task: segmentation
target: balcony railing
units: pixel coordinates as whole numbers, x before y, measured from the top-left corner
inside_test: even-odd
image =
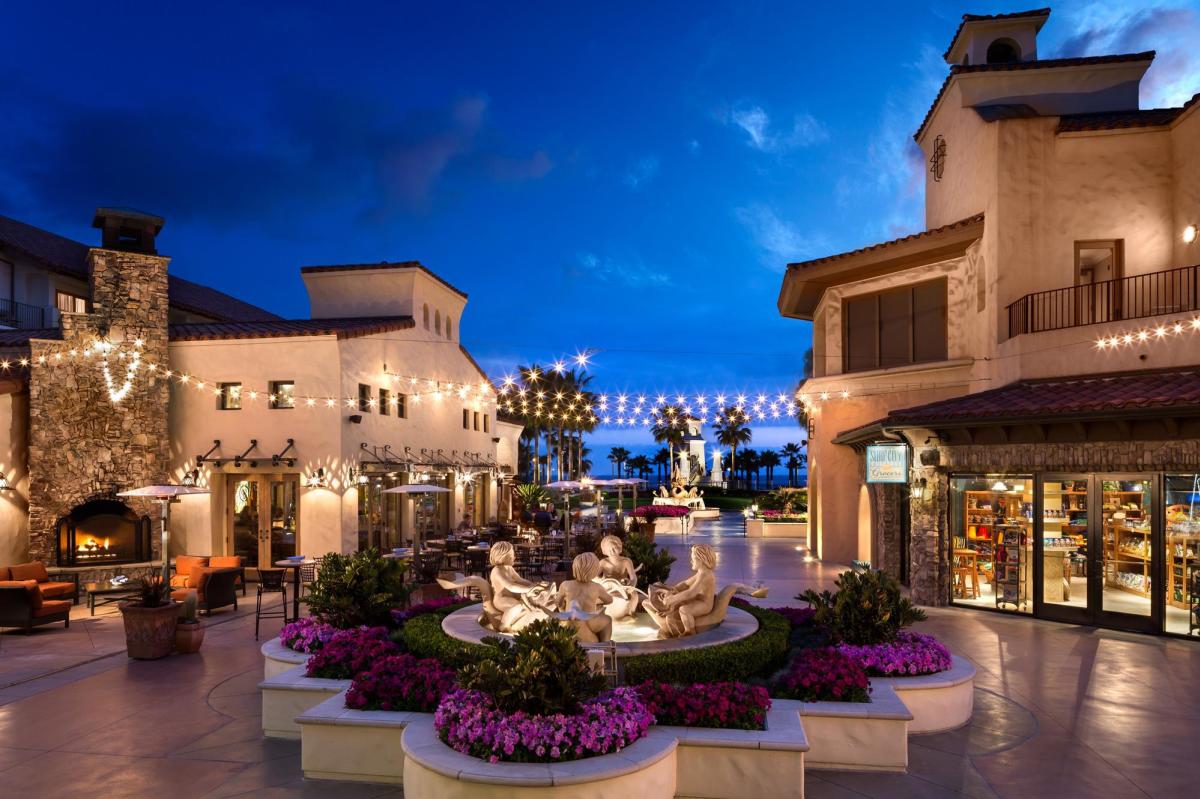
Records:
[[[0,298],[0,326],[9,328],[28,329],[39,329],[51,327],[55,322],[55,314],[51,308],[32,305],[9,299]]]
[[[1180,268],[1028,294],[1008,306],[1008,329],[1010,338],[1018,335],[1169,314],[1200,310],[1200,265]]]

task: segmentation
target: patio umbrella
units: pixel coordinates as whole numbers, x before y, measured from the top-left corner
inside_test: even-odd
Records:
[[[163,484],[145,486],[127,491],[117,493],[122,497],[140,497],[154,499],[161,503],[161,528],[162,576],[165,587],[170,585],[169,532],[169,507],[171,502],[184,495],[209,494],[208,490],[191,486]]]
[[[452,493],[452,490],[441,486],[425,484],[404,484],[385,489],[380,493],[387,494],[406,494],[421,495],[443,493]],[[421,531],[419,523],[418,525],[418,534],[414,538],[414,553],[419,554],[421,550]]]
[[[637,487],[641,484],[647,482],[639,478],[619,478],[608,481],[610,484],[618,486],[620,499],[618,507],[620,507],[621,501],[623,501],[623,487],[630,486],[633,488],[633,502],[635,509],[637,506]]]
[[[569,491],[582,489],[583,484],[577,481],[567,480],[561,480],[545,484],[546,488],[562,490],[566,499],[565,533],[568,537],[569,542],[570,526],[570,496]]]

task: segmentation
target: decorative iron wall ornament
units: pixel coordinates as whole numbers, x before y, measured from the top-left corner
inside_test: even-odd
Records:
[[[947,155],[947,147],[946,142],[943,136],[940,134],[935,137],[933,145],[932,154],[929,160],[931,172],[936,183],[942,179]]]

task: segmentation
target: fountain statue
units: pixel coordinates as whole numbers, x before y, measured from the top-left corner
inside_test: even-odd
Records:
[[[709,482],[713,484],[721,484],[724,482],[722,461],[722,456],[719,449],[714,449],[712,455],[712,466],[709,475]]]
[[[572,562],[572,572],[574,579],[565,581],[559,585],[557,597],[559,608],[568,613],[558,616],[565,623],[575,628],[577,639],[582,643],[606,642],[612,639],[613,618],[605,612],[614,599],[597,579],[601,571],[601,562],[594,553],[586,552],[575,557]]]
[[[690,458],[688,454],[685,450],[681,450],[679,458],[676,472],[678,480],[686,484],[690,479],[691,469]]]
[[[600,562],[600,576],[596,578],[612,598],[612,602],[605,608],[605,612],[616,621],[631,619],[637,611],[640,595],[637,589],[637,569],[630,558],[623,556],[623,541],[615,535],[607,535],[600,541],[600,549],[604,557]]]
[[[732,584],[717,592],[714,571],[717,559],[715,550],[708,545],[698,544],[691,548],[691,564],[693,574],[675,586],[657,583],[650,586],[644,608],[658,627],[660,638],[673,638],[692,635],[720,624],[727,614],[729,603],[734,595],[740,593],[758,597],[766,597],[766,588],[751,589],[741,584]]]
[[[488,580],[475,576],[459,577],[454,581],[438,578],[438,584],[449,590],[469,588],[477,590],[483,601],[483,608],[479,621],[482,626],[497,632],[517,632],[537,620],[547,618],[558,606],[553,583],[546,582],[534,583],[520,576],[514,567],[515,551],[511,543],[502,540],[492,546],[489,555],[489,562],[492,567]]]
[[[702,632],[720,624],[725,619],[731,598],[738,593],[765,598],[766,588],[752,589],[737,583],[716,591],[716,552],[708,545],[693,545],[691,552],[692,576],[675,585],[655,583],[646,594],[636,588],[636,572],[630,560],[621,555],[620,540],[610,535],[602,543],[603,561],[591,552],[580,553],[572,562],[572,578],[556,586],[549,582],[532,582],[520,576],[513,567],[516,553],[509,542],[494,543],[489,558],[492,568],[489,578],[456,575],[454,580],[437,579],[441,587],[451,590],[475,589],[483,599],[478,625],[495,632],[516,633],[538,619],[555,618],[573,627],[581,644],[612,641],[614,623],[633,621],[641,597],[647,597],[642,606],[658,630],[658,638],[678,638]]]

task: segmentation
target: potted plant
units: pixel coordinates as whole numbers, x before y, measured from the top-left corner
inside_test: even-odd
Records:
[[[119,607],[123,615],[128,655],[136,659],[157,659],[170,655],[175,646],[175,636],[178,619],[177,603],[171,600],[167,586],[159,574],[141,578],[139,582],[139,596],[132,600],[121,602]]]
[[[204,628],[197,615],[197,597],[195,593],[189,593],[179,607],[178,624],[175,635],[175,646],[177,651],[182,654],[193,654],[198,652],[204,639]]]

